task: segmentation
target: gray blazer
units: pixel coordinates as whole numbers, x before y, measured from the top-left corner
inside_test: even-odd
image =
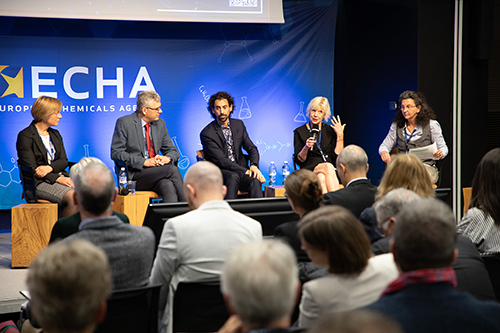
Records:
[[[117,119],[111,146],[111,159],[115,161],[121,161],[125,162],[130,172],[137,172],[142,170],[146,159],[145,156],[144,130],[142,126],[141,119],[136,111],[132,114]],[[151,123],[151,133],[154,151],[157,155],[160,150],[163,155],[171,158],[173,165],[177,164],[179,157],[179,153],[169,136],[164,120],[160,118],[156,121]],[[129,172],[129,179],[131,177]]]
[[[154,256],[155,240],[152,230],[147,227],[141,227],[125,223],[115,216],[97,218],[84,220],[79,227],[80,231],[62,240],[65,242],[75,239],[85,239],[104,250],[108,256],[115,290],[123,289],[146,285],[148,282]]]

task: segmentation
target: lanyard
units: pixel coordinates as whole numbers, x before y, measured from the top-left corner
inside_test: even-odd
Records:
[[[409,137],[407,137],[407,128],[406,125],[404,129],[406,152],[408,152],[408,144],[411,139],[415,133],[416,127],[415,127]]]

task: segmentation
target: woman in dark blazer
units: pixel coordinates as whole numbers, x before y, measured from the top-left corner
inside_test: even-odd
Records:
[[[61,135],[57,130],[50,128],[57,125],[62,117],[60,112],[62,108],[62,102],[57,99],[45,96],[41,96],[34,103],[31,110],[31,113],[34,119],[30,125],[18,134],[16,145],[19,160],[19,164],[32,167],[34,171],[35,177],[36,194],[39,199],[44,199],[59,204],[62,209],[62,217],[71,215],[77,212],[73,199],[74,185],[68,174],[65,170],[68,165],[68,162]]]

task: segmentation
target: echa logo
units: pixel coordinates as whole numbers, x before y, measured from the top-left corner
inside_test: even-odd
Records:
[[[15,94],[19,98],[24,98],[23,77],[23,67],[19,66],[10,66],[0,65],[0,74],[6,82],[2,84],[2,80],[0,80],[0,91],[3,91],[0,98],[11,94]]]

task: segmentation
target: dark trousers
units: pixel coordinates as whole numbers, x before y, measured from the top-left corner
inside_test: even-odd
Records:
[[[227,188],[227,193],[225,199],[233,199],[237,198],[238,189],[239,190],[249,193],[249,197],[254,198],[259,198],[263,197],[261,182],[257,179],[246,175],[240,176],[235,172],[227,170],[221,170],[223,175],[224,184]]]
[[[180,173],[177,167],[171,164],[161,166],[145,168],[139,172],[135,173],[132,180],[137,181],[136,190],[142,191],[145,190],[151,190],[162,196],[164,202],[179,202],[186,201],[183,191],[183,181]]]

